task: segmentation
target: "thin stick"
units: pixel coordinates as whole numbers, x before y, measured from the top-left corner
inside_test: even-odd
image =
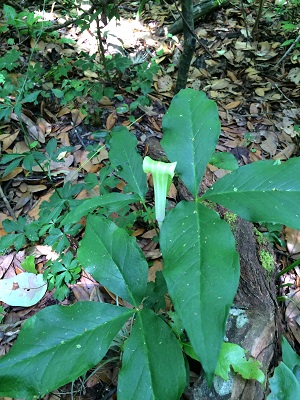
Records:
[[[190,32],[194,37],[200,46],[205,50],[208,55],[212,57],[212,55],[208,49],[206,45],[204,45],[196,34],[194,29],[192,29],[184,17],[182,13],[179,9],[176,3],[174,3],[177,10],[179,14],[182,19],[183,22],[186,26]]]
[[[299,41],[300,39],[300,33],[297,38],[296,38],[294,42],[289,48],[279,61],[277,62],[275,66],[278,66],[290,53]]]
[[[15,222],[17,219],[14,213],[14,212],[11,207],[9,202],[6,197],[2,189],[2,187],[0,184],[0,194],[6,206],[8,211],[9,211],[10,216],[12,217]]]

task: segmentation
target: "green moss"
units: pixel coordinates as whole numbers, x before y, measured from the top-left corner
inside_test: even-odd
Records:
[[[256,237],[257,243],[261,245],[267,245],[268,243],[268,241],[266,237],[259,231],[258,230],[258,229],[254,227],[253,230]]]
[[[224,217],[225,221],[229,224],[231,229],[234,229],[236,224],[237,218],[237,214],[235,214],[229,211],[227,211],[224,215]]]
[[[274,270],[274,259],[272,255],[267,251],[265,250],[261,250],[259,254],[260,261],[262,265],[262,266],[266,271],[271,272]]]

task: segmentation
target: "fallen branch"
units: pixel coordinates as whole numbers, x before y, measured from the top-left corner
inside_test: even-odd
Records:
[[[298,36],[289,48],[281,58],[276,64],[275,66],[278,66],[291,52],[296,45],[300,40],[300,35],[298,35]]]
[[[194,21],[195,21],[199,19],[203,16],[217,9],[218,8],[227,6],[229,4],[229,0],[203,0],[198,4],[193,7],[193,11]],[[176,34],[182,31],[183,29],[183,22],[182,18],[179,18],[171,25],[166,29],[168,29],[168,33],[172,34]]]

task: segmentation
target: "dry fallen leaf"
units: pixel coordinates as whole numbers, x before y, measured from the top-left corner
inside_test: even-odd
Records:
[[[224,106],[224,107],[226,110],[230,110],[238,107],[241,103],[241,102],[239,99],[238,101],[234,101],[229,103]]]
[[[8,149],[15,140],[17,137],[20,131],[21,130],[17,130],[15,133],[11,134],[12,133],[4,134],[0,135],[0,140],[2,143],[2,151],[4,151]]]
[[[159,78],[157,83],[158,85],[158,92],[168,92],[172,90],[173,86],[173,82],[172,78],[168,75],[166,75]]]
[[[3,176],[0,180],[0,182],[8,181],[12,179],[22,172],[23,172],[23,168],[21,167],[16,167],[15,169],[4,177]]]
[[[72,117],[72,121],[75,127],[81,124],[81,123],[85,118],[88,115],[84,113],[81,110],[77,109],[72,109],[71,113]]]
[[[300,231],[287,227],[285,227],[285,237],[287,245],[287,248],[290,254],[290,255],[294,256],[299,253],[300,253]],[[295,257],[298,258],[298,257],[299,256]]]
[[[106,126],[107,130],[111,130],[115,125],[117,120],[117,113],[115,111],[110,114],[109,115],[106,121]]]
[[[295,338],[300,345],[300,328],[299,324],[300,320],[300,291],[296,291],[290,295],[291,301],[288,301],[285,314],[288,327],[290,328]]]
[[[13,113],[11,115],[11,119],[18,121],[21,120],[26,126],[29,135],[32,139],[37,140],[42,143],[45,143],[45,136],[40,127],[24,114],[22,112],[20,118],[17,114]]]
[[[151,282],[155,282],[156,274],[157,271],[161,271],[163,269],[163,265],[161,261],[157,260],[156,259],[153,263],[153,265],[149,268],[148,273],[148,281]]]

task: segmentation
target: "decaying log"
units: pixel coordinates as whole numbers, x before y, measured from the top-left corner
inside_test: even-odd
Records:
[[[276,290],[274,276],[269,274],[263,269],[259,260],[259,247],[253,231],[253,225],[246,221],[238,219],[234,232],[237,244],[237,249],[240,255],[241,275],[239,287],[226,327],[226,336],[229,342],[238,344],[248,351],[248,355],[260,361],[264,372],[268,373],[278,363],[280,336],[280,328],[278,306],[276,300]],[[191,398],[195,400],[265,400],[268,393],[267,379],[264,386],[253,380],[245,380],[239,375],[232,372],[230,381],[224,381],[220,378],[216,377],[210,389],[207,385],[204,376],[200,376],[199,380],[194,386]]]
[[[217,9],[218,8],[227,6],[229,4],[229,0],[203,0],[198,4],[193,7],[194,22],[195,21],[199,19],[205,15]],[[174,35],[183,31],[183,23],[182,18],[179,18],[172,24],[167,28],[169,33]]]

